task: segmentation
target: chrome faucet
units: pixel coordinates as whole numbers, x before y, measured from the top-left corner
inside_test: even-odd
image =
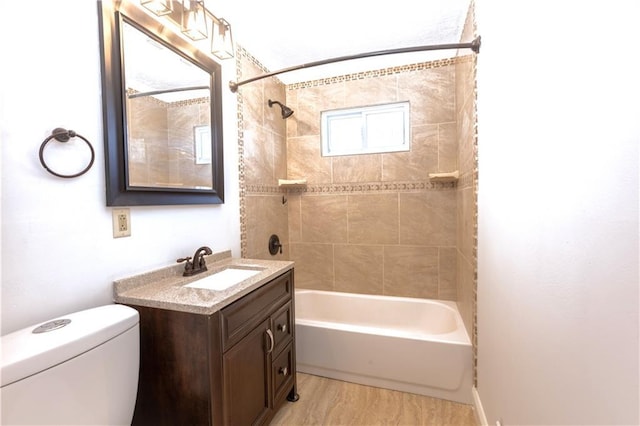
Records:
[[[190,257],[181,258],[177,259],[177,263],[185,262],[185,269],[182,276],[191,276],[202,272],[207,271],[206,263],[204,257],[206,255],[211,255],[212,251],[209,247],[205,246],[198,248],[194,254],[193,259]]]

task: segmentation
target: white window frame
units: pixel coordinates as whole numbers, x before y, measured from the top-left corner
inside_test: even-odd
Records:
[[[194,126],[195,160],[195,164],[211,164],[212,159],[211,136],[211,131],[210,126],[206,125],[199,126]]]
[[[335,156],[380,153],[410,151],[410,132],[409,101],[371,106],[322,111],[321,117],[322,156]],[[371,128],[376,125],[387,125],[389,142],[382,144],[378,143],[373,146],[373,137],[370,138]],[[377,120],[384,115],[391,121],[383,124]],[[346,141],[348,137],[348,145],[340,142]]]

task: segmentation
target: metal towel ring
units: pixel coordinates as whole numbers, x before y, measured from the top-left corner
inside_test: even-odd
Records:
[[[80,176],[87,172],[93,165],[95,158],[95,154],[94,149],[89,141],[84,137],[72,130],[67,130],[63,128],[55,128],[52,132],[52,134],[44,140],[40,147],[39,154],[39,158],[42,165],[49,173],[62,178],[72,178]],[[69,175],[60,174],[50,169],[45,162],[43,153],[46,145],[51,139],[55,139],[60,142],[68,142],[72,137],[77,137],[83,140],[88,146],[91,152],[91,159],[87,167],[78,173]]]

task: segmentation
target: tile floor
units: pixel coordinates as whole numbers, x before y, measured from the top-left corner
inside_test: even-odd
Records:
[[[336,426],[340,425],[359,426],[390,425],[441,425],[476,426],[475,416],[472,406],[419,395],[354,384],[306,374],[298,373],[298,391],[301,399],[294,403],[286,402],[272,421],[271,425],[301,426],[308,425],[324,425]]]

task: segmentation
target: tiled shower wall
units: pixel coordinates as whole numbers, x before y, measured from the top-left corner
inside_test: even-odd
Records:
[[[457,243],[457,304],[466,328],[473,343],[474,351],[477,346],[477,333],[475,317],[476,310],[477,262],[477,193],[478,181],[477,158],[477,127],[476,104],[476,68],[477,60],[475,55],[459,58],[456,64],[456,116],[458,140],[458,161],[461,177],[457,186],[457,204],[458,208],[457,221],[458,234]],[[461,39],[466,41],[474,38],[476,32],[474,14],[474,6],[469,11]]]
[[[135,186],[153,186],[158,184],[168,186],[179,184],[195,187],[211,187],[211,164],[195,164],[194,126],[210,125],[210,107],[208,97],[169,103],[161,101],[150,96],[131,99],[127,111],[131,132],[129,144],[130,183]]]
[[[470,335],[474,337],[475,287],[476,207],[475,196],[477,185],[475,94],[475,57],[463,57],[285,86],[272,77],[241,87],[238,93],[242,238],[242,257],[296,260],[296,283],[297,287],[456,300]],[[320,112],[327,109],[395,102],[401,100],[411,101],[412,152],[322,158],[320,152]],[[239,80],[267,72],[247,51],[239,49],[238,60]],[[461,176],[457,183],[433,183],[428,176],[429,172],[447,172],[459,169]],[[278,178],[307,178],[306,188],[286,192],[277,186]],[[268,99],[283,101],[296,111],[290,119],[282,120],[279,110],[267,107]],[[284,246],[284,252],[275,256],[268,254],[267,243],[270,234],[278,234]]]
[[[290,258],[296,262],[296,282],[298,287],[349,292],[457,300],[457,192],[455,183],[434,183],[429,178],[429,172],[452,172],[458,169],[456,106],[456,58],[287,86],[287,104],[297,112],[287,122],[287,172],[290,179],[307,178],[306,190],[288,194]],[[407,152],[330,157],[321,157],[320,114],[323,110],[398,102],[410,101],[411,151]]]
[[[285,102],[285,86],[274,78],[268,78],[241,87],[238,92],[239,147],[241,228],[241,247],[242,257],[249,258],[280,260],[288,259],[288,207],[283,201],[284,192],[278,187],[278,179],[286,178],[286,133],[285,122],[281,117],[280,109],[276,104],[272,109],[268,105],[268,99]],[[238,72],[237,81],[266,73],[257,60],[240,47],[237,53]],[[283,253],[272,256],[268,250],[269,236],[276,234],[284,246]]]

